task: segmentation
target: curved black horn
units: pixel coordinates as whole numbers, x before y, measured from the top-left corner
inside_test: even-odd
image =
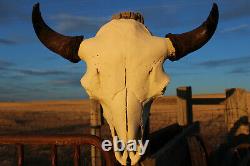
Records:
[[[170,39],[172,42],[175,49],[175,55],[176,56],[168,58],[172,61],[174,61],[178,60],[188,54],[200,48],[210,40],[210,39],[213,35],[216,29],[219,17],[218,6],[214,3],[211,11],[206,21],[201,25],[197,28],[189,32],[188,32],[181,34],[167,34],[165,37]]]
[[[40,12],[39,3],[38,3],[34,5],[32,15],[32,20],[33,26],[37,36],[42,43],[49,49],[54,52],[60,55],[64,58],[74,63],[76,63],[80,61],[80,59],[78,55],[78,51],[80,44],[83,40],[84,36],[76,36],[72,37],[68,36],[65,36],[56,32],[49,27],[44,21],[42,17]]]

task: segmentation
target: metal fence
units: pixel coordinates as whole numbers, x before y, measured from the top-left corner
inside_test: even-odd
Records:
[[[23,166],[24,164],[24,145],[50,145],[51,147],[51,156],[50,154],[51,161],[51,165],[53,166],[57,166],[57,146],[62,145],[71,145],[74,150],[73,151],[73,156],[74,166],[80,166],[80,162],[81,158],[80,149],[81,145],[92,145],[99,149],[103,156],[105,161],[105,165],[108,166],[112,166],[114,165],[112,156],[109,152],[105,151],[102,150],[101,145],[101,141],[99,137],[91,135],[49,135],[44,136],[38,135],[39,136],[31,135],[27,135],[23,136],[19,135],[7,135],[3,136],[0,136],[0,145],[15,145],[17,149],[17,165],[19,166]]]

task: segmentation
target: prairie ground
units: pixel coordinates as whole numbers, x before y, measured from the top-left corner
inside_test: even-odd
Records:
[[[90,118],[89,109],[90,109],[88,100],[64,100],[60,101],[44,101],[22,102],[0,102],[0,135],[11,134],[41,134],[45,135],[48,134],[90,134],[90,129],[89,124]],[[226,129],[224,115],[224,105],[222,103],[218,105],[193,105],[193,119],[196,121],[200,121],[201,125],[201,133],[209,152],[213,151],[225,139],[226,133]],[[172,96],[168,96],[166,97],[161,97],[154,101],[151,109],[150,120],[150,132],[153,132],[177,122],[176,113],[177,106],[176,103],[176,97]],[[25,147],[26,161],[26,165],[48,165],[49,161],[49,147],[44,146],[42,147],[31,146],[29,147]],[[14,146],[0,146],[0,165],[3,166],[15,165],[15,150]],[[59,151],[59,160],[62,160],[63,165],[68,165],[72,162],[69,156],[71,156],[71,151],[70,147],[62,147]],[[193,95],[193,98],[225,98],[224,94],[210,94],[208,95]],[[108,125],[106,123],[102,128],[102,138],[110,138]],[[250,108],[250,93],[248,96],[248,108]],[[84,155],[89,156],[88,151],[84,150]]]

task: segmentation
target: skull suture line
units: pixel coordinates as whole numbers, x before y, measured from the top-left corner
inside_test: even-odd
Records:
[[[152,100],[156,97],[163,94],[165,88],[169,82],[169,77],[164,73],[163,64],[166,59],[173,61],[177,60],[194,51],[202,47],[213,35],[217,26],[218,20],[218,6],[214,4],[209,16],[205,22],[200,26],[192,31],[181,34],[167,34],[165,38],[153,36],[143,23],[143,18],[139,13],[125,12],[114,16],[112,20],[99,29],[95,37],[89,39],[83,40],[83,36],[76,36],[74,37],[64,36],[54,31],[46,25],[41,16],[39,4],[36,4],[33,9],[32,18],[34,28],[38,37],[43,44],[51,50],[65,58],[75,63],[81,60],[85,61],[87,65],[87,70],[81,82],[90,97],[99,100],[104,110],[103,114],[109,125],[113,137],[117,136],[125,142],[135,139],[138,140],[142,139],[144,134],[144,127],[147,122],[148,114]],[[132,165],[136,164],[141,157],[138,152],[115,152],[115,156],[121,164],[125,165],[129,156]]]

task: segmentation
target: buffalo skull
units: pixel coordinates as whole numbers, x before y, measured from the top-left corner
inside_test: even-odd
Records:
[[[166,59],[175,61],[200,48],[212,37],[216,29],[218,21],[218,8],[215,3],[206,21],[194,30],[181,34],[167,34],[165,38],[153,36],[144,24],[143,18],[139,13],[125,12],[113,16],[111,20],[100,28],[95,37],[83,40],[84,36],[65,36],[54,31],[43,20],[40,13],[39,4],[35,4],[33,9],[32,18],[34,29],[40,41],[48,48],[71,62],[76,63],[81,60],[85,61],[87,65],[87,69],[86,73],[81,80],[81,84],[86,90],[90,98],[98,100],[101,104],[103,108],[103,114],[109,125],[113,137],[116,136],[120,139],[125,142],[129,140],[142,140],[144,133],[145,125],[148,119],[148,115],[151,103],[154,98],[163,94],[170,78],[164,73],[163,64]],[[116,159],[124,166],[129,157],[132,165],[136,164],[140,158],[139,153],[140,149],[138,145],[137,152],[130,152],[126,151],[120,152],[115,152]]]

